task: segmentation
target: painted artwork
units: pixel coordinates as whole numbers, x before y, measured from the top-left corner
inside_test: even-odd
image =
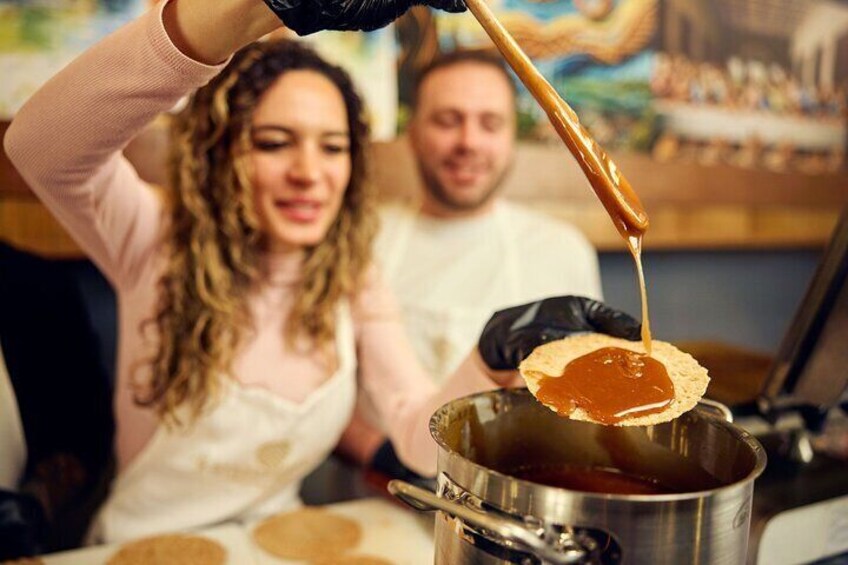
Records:
[[[646,149],[650,143],[654,117],[651,111],[650,77],[659,17],[659,0],[492,0],[490,6],[501,22],[549,81],[577,111],[585,125],[602,145],[612,148],[620,147]],[[490,48],[492,44],[472,15],[467,13],[460,16],[436,15],[438,43],[441,50]],[[520,132],[523,137],[542,140],[558,139],[548,121],[528,92],[522,88],[518,100]]]
[[[4,77],[0,83],[0,116],[9,117],[46,81],[85,49],[122,25],[141,14],[149,6],[150,0],[0,0],[0,76]]]
[[[825,0],[664,0],[662,36],[650,83],[662,129],[651,153],[660,161],[679,160],[813,174],[838,171],[844,168],[846,133],[846,82],[848,78],[848,3]]]
[[[848,81],[848,0],[489,0],[493,11],[603,146],[613,151],[629,150],[649,154],[659,161],[680,161],[809,173],[840,171],[846,166],[846,85]],[[458,48],[493,48],[472,14],[447,14],[420,8],[411,10],[397,25],[371,34],[323,33],[307,39],[325,56],[348,69],[367,102],[376,139],[387,139],[404,127],[413,75],[439,52]],[[0,114],[9,118],[40,85],[91,44],[139,14],[151,4],[151,0],[0,0]],[[520,134],[523,138],[560,143],[532,96],[522,90],[518,100]]]
[[[25,101],[46,81],[87,48],[111,32],[138,16],[146,9],[154,4],[156,0],[0,0],[0,83],[0,116],[10,118]],[[305,39],[327,58],[348,70],[366,101],[374,138],[385,139],[395,135],[397,121],[397,80],[396,69],[397,52],[393,29],[389,28],[377,32],[362,34],[323,32]]]
[[[848,83],[848,2],[841,0],[489,0],[492,11],[568,103],[573,107],[594,137],[607,149],[646,152],[658,160],[691,162],[813,174],[845,169],[846,129],[846,87]],[[453,15],[419,10],[399,22],[401,122],[410,97],[411,77],[438,53],[458,48],[485,49],[494,48],[472,14]],[[518,99],[520,134],[525,139],[556,141],[555,134],[531,96],[522,88]]]

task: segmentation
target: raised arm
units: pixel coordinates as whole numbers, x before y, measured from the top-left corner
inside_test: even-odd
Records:
[[[38,196],[117,287],[134,279],[134,273],[160,235],[160,206],[155,195],[120,153],[124,146],[158,114],[171,108],[183,95],[209,81],[231,53],[280,24],[261,0],[171,0],[160,5],[88,50],[45,85],[21,109],[6,134],[5,147],[9,157]]]
[[[216,0],[215,5],[206,0],[170,0],[165,7],[163,16],[165,27],[175,46],[188,57],[207,64],[214,64],[222,62],[238,49],[260,38],[280,26],[280,22],[261,0]]]

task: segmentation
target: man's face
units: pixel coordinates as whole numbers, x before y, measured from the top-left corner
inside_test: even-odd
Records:
[[[512,161],[516,125],[513,92],[507,78],[495,68],[478,62],[463,62],[433,71],[419,87],[417,108],[410,124],[409,136],[425,186],[424,211],[439,215],[461,215],[482,209],[488,204],[500,184]]]

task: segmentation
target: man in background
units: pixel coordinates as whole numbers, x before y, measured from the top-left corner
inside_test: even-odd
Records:
[[[416,84],[412,115],[407,132],[423,185],[420,201],[410,205],[386,205],[381,211],[381,231],[376,244],[375,257],[399,301],[407,330],[420,361],[432,377],[440,382],[454,370],[477,340],[488,318],[499,309],[551,296],[572,294],[602,299],[596,252],[582,234],[572,226],[503,199],[500,195],[502,183],[514,160],[516,129],[515,87],[499,56],[481,51],[457,51],[438,58],[421,72]],[[340,450],[361,463],[371,462],[378,448],[382,455],[392,454],[366,397],[361,397],[354,422],[344,436]]]

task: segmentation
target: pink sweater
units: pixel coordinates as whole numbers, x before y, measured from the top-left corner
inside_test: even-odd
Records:
[[[149,441],[159,423],[155,413],[135,404],[129,384],[133,365],[152,351],[140,332],[140,324],[155,312],[156,286],[164,262],[159,243],[162,231],[161,205],[152,187],[142,181],[120,150],[159,113],[171,109],[182,96],[208,82],[222,67],[204,65],[183,55],[171,42],[161,20],[161,5],[90,49],[45,85],[18,113],[5,138],[5,150],[27,182],[111,282],[118,295],[119,334],[115,404],[119,469],[124,469]],[[361,386],[370,392],[401,457],[418,472],[432,473],[435,469],[435,444],[429,436],[428,421],[434,409],[449,399],[494,387],[471,356],[439,392],[421,369],[406,338],[395,302],[375,270],[366,286],[352,302]],[[292,284],[299,278],[301,253],[265,257],[270,277],[248,297],[257,331],[241,349],[234,365],[237,382],[300,403],[330,376],[317,359],[287,350],[283,340],[283,327],[293,300]]]

